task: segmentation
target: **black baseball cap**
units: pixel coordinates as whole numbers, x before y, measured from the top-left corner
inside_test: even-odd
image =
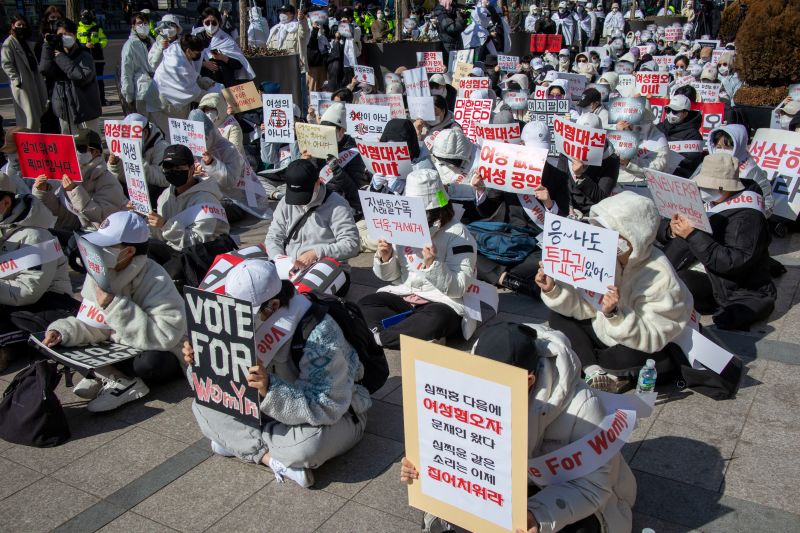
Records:
[[[88,129],[80,130],[77,136],[75,136],[75,143],[76,147],[81,146],[86,146],[96,148],[102,150],[102,144],[101,139],[99,134],[93,130]]]
[[[283,175],[286,185],[285,202],[289,205],[305,205],[309,204],[312,198],[316,184],[319,180],[319,172],[314,164],[307,160],[303,159],[292,161],[284,170]]]
[[[509,322],[500,322],[484,328],[473,350],[476,355],[524,369],[530,373],[537,373],[539,357],[535,341],[537,337],[537,331],[528,325]]]
[[[168,146],[165,150],[161,165],[173,166],[190,165],[194,163],[194,157],[191,151],[187,146],[178,144]]]
[[[289,4],[287,4],[278,8],[278,13],[288,12],[289,13],[296,14],[296,9],[293,5]]]
[[[602,97],[599,91],[592,87],[586,88],[582,94],[581,100],[576,104],[579,107],[587,107],[590,103],[602,101]]]

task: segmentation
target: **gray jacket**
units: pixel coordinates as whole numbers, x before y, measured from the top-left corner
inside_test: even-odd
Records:
[[[146,140],[142,143],[142,164],[144,171],[146,184],[159,187],[168,187],[169,185],[164,176],[161,164],[165,151],[169,144],[164,136],[155,124],[149,123],[149,133]],[[115,163],[107,162],[107,169],[117,178],[120,183],[125,183],[126,179],[124,172],[124,167],[120,159]]]
[[[76,44],[70,52],[55,56],[51,44],[45,41],[42,48],[39,70],[45,77],[55,82],[51,99],[54,113],[59,118],[74,123],[80,123],[98,118],[102,113],[101,99],[96,77],[94,60],[90,52],[80,44]]]
[[[185,226],[175,217],[185,210],[197,205],[211,205],[223,211],[221,203],[222,195],[215,180],[208,178],[199,182],[177,197],[174,186],[164,190],[158,199],[157,212],[167,220],[162,228],[152,228],[151,233],[154,238],[166,241],[168,245],[179,251],[189,246],[212,241],[229,232],[230,227],[228,222],[215,218],[204,218]]]
[[[40,129],[40,119],[46,109],[47,101],[47,91],[42,77],[36,68],[36,64],[30,65],[22,45],[15,36],[9,36],[3,43],[0,55],[2,59],[2,68],[8,77],[10,82],[16,118],[16,125],[20,127],[26,127],[37,133]]]

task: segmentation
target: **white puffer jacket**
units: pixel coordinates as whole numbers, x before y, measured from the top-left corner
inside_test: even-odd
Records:
[[[555,312],[580,320],[591,318],[593,329],[599,340],[608,346],[621,345],[648,353],[659,351],[676,338],[686,327],[693,308],[693,298],[664,254],[653,246],[660,217],[653,201],[628,190],[599,202],[591,208],[589,217],[599,217],[612,229],[617,231],[631,243],[632,253],[624,269],[617,264],[615,284],[619,289],[619,301],[616,314],[609,319],[585,300],[574,287],[558,282],[550,292],[542,293],[542,301]]]

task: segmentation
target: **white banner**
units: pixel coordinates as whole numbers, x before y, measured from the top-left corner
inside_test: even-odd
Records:
[[[442,52],[434,51],[426,51],[424,52],[416,52],[417,66],[425,69],[428,74],[445,73],[447,70],[443,62],[443,56]]]
[[[224,208],[219,204],[202,203],[191,206],[170,218],[169,220],[177,222],[182,228],[186,228],[195,223],[203,220],[213,218],[227,222],[227,218]]]
[[[354,71],[354,76],[360,83],[364,83],[375,87],[375,75],[373,67],[360,65],[356,65],[353,67]]]
[[[704,151],[704,141],[700,140],[695,141],[672,141],[668,142],[669,150],[680,153],[698,153]]]
[[[488,77],[467,77],[459,80],[458,85],[458,98],[471,98],[473,93],[477,90],[481,90],[483,89],[488,90],[490,86],[490,81]]]
[[[383,239],[395,245],[422,248],[432,243],[424,204],[422,198],[391,195],[359,190],[359,195],[369,236],[376,240]],[[444,195],[440,200],[442,205],[447,205],[447,199]]]
[[[89,300],[84,298],[80,305],[77,317],[78,320],[94,328],[107,330],[111,329],[106,322],[104,311],[99,305]]]
[[[486,124],[483,123],[474,125],[477,137],[477,145],[482,146],[485,141],[495,141],[513,144],[521,144],[521,128],[519,123],[505,124]]]
[[[289,144],[295,142],[293,99],[293,95],[289,94],[273,95],[265,95],[262,96],[263,105],[264,123],[263,142],[272,143]]]
[[[413,121],[417,119],[421,119],[424,121],[432,122],[436,120],[433,100],[433,96],[407,96],[408,104],[408,112],[409,118]]]
[[[391,119],[391,113],[389,108],[384,106],[375,106],[359,104],[345,104],[346,114],[347,133],[357,139],[372,139],[377,140],[380,136],[386,124]]]
[[[26,245],[22,245],[17,249],[0,256],[0,279],[6,278],[17,273],[48,263],[61,257],[63,253],[58,239],[53,239],[41,243]]]
[[[147,124],[140,122],[135,122],[126,124],[119,120],[104,120],[104,134],[105,140],[110,152],[115,156],[119,156],[121,151],[121,141],[124,139],[135,139],[141,141],[143,136],[143,129]]]
[[[402,94],[393,94],[389,95],[381,94],[363,94],[362,92],[359,103],[377,106],[388,106],[391,110],[391,118],[406,118],[406,112]]]
[[[636,92],[642,96],[654,96],[663,97],[667,96],[671,77],[669,73],[657,72],[636,72],[635,77],[635,82]]]

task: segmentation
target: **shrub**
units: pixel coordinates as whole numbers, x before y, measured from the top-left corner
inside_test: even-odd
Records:
[[[736,68],[741,78],[750,86],[779,87],[800,80],[800,4],[800,0],[747,0],[747,14],[736,35]]]
[[[740,15],[739,0],[735,0],[723,10],[721,17],[721,23],[718,38],[724,43],[732,42],[736,39],[736,35],[739,28],[739,19]]]

